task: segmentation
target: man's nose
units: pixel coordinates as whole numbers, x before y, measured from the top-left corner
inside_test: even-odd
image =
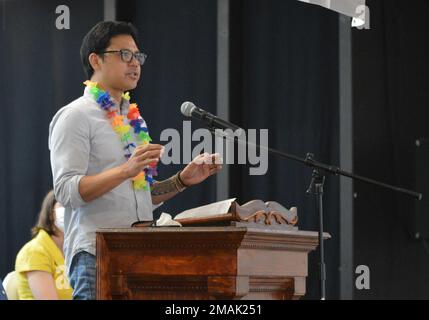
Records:
[[[131,61],[128,63],[134,66],[140,66],[140,64],[136,57],[133,55]]]

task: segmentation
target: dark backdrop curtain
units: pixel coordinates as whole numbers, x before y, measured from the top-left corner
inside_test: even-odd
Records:
[[[429,137],[428,117],[429,83],[427,79],[429,72],[428,56],[426,14],[429,10],[429,3],[423,0],[407,1],[388,0],[380,1],[368,0],[368,4],[371,10],[371,30],[353,32],[354,131],[354,163],[355,171],[382,181],[412,189],[416,188],[416,174],[428,182],[429,171],[426,167],[416,168],[416,139]],[[371,290],[355,290],[355,297],[365,299],[378,298],[390,299],[407,298],[412,299],[429,298],[429,252],[425,241],[414,239],[415,200],[401,194],[356,182],[355,189],[357,196],[354,203],[355,223],[355,265],[365,264],[371,269]],[[429,230],[428,223],[418,226],[423,230]],[[423,194],[423,198],[427,198],[428,194]],[[417,190],[423,192],[428,190]]]
[[[245,128],[269,128],[269,143],[271,147],[303,157],[309,152],[314,153],[316,158],[322,162],[338,164],[338,142],[338,14],[324,9],[295,1],[274,0],[270,1],[247,0],[243,1],[232,1],[232,24],[233,36],[231,45],[233,49],[232,72],[232,119]],[[298,206],[299,228],[303,230],[318,230],[318,219],[315,213],[313,196],[306,196],[306,191],[310,183],[312,170],[294,162],[273,157],[269,158],[268,172],[262,176],[250,176],[247,166],[236,166],[232,172],[231,186],[233,194],[238,196],[240,204],[252,199],[275,200],[287,207]],[[325,231],[332,235],[332,240],[326,241],[327,285],[327,298],[338,298],[339,292],[338,282],[339,254],[339,208],[338,177],[327,176],[324,198],[325,220]],[[307,298],[318,298],[318,254],[314,252],[310,254],[309,267],[309,276],[307,284]]]
[[[0,274],[1,278],[14,269],[16,254],[25,242],[30,241],[30,228],[34,225],[43,197],[52,187],[52,178],[50,166],[48,144],[48,128],[50,121],[57,110],[82,94],[85,77],[80,63],[79,50],[82,39],[91,26],[103,18],[103,1],[41,1],[1,1],[0,6],[1,23],[0,28],[0,88],[2,119],[0,138],[1,142],[0,173]],[[59,5],[67,5],[70,9],[70,30],[57,30],[55,26],[55,8]]]

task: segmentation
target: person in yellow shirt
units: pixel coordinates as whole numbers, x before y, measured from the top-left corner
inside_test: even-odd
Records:
[[[21,300],[33,299],[62,300],[68,300],[72,299],[72,289],[67,278],[64,262],[63,248],[64,234],[64,207],[56,200],[52,189],[44,198],[39,215],[37,224],[32,229],[32,233],[33,239],[24,245],[17,255],[15,266],[17,281],[18,298]]]

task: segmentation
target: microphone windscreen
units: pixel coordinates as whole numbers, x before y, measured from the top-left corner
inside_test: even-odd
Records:
[[[192,112],[195,107],[196,109],[196,106],[191,102],[184,102],[181,106],[181,112],[184,116],[191,117]]]

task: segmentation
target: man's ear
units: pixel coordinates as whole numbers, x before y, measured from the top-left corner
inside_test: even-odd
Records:
[[[88,58],[90,64],[94,71],[96,71],[100,70],[101,66],[100,66],[102,62],[102,58],[98,55],[95,53],[91,53]]]

